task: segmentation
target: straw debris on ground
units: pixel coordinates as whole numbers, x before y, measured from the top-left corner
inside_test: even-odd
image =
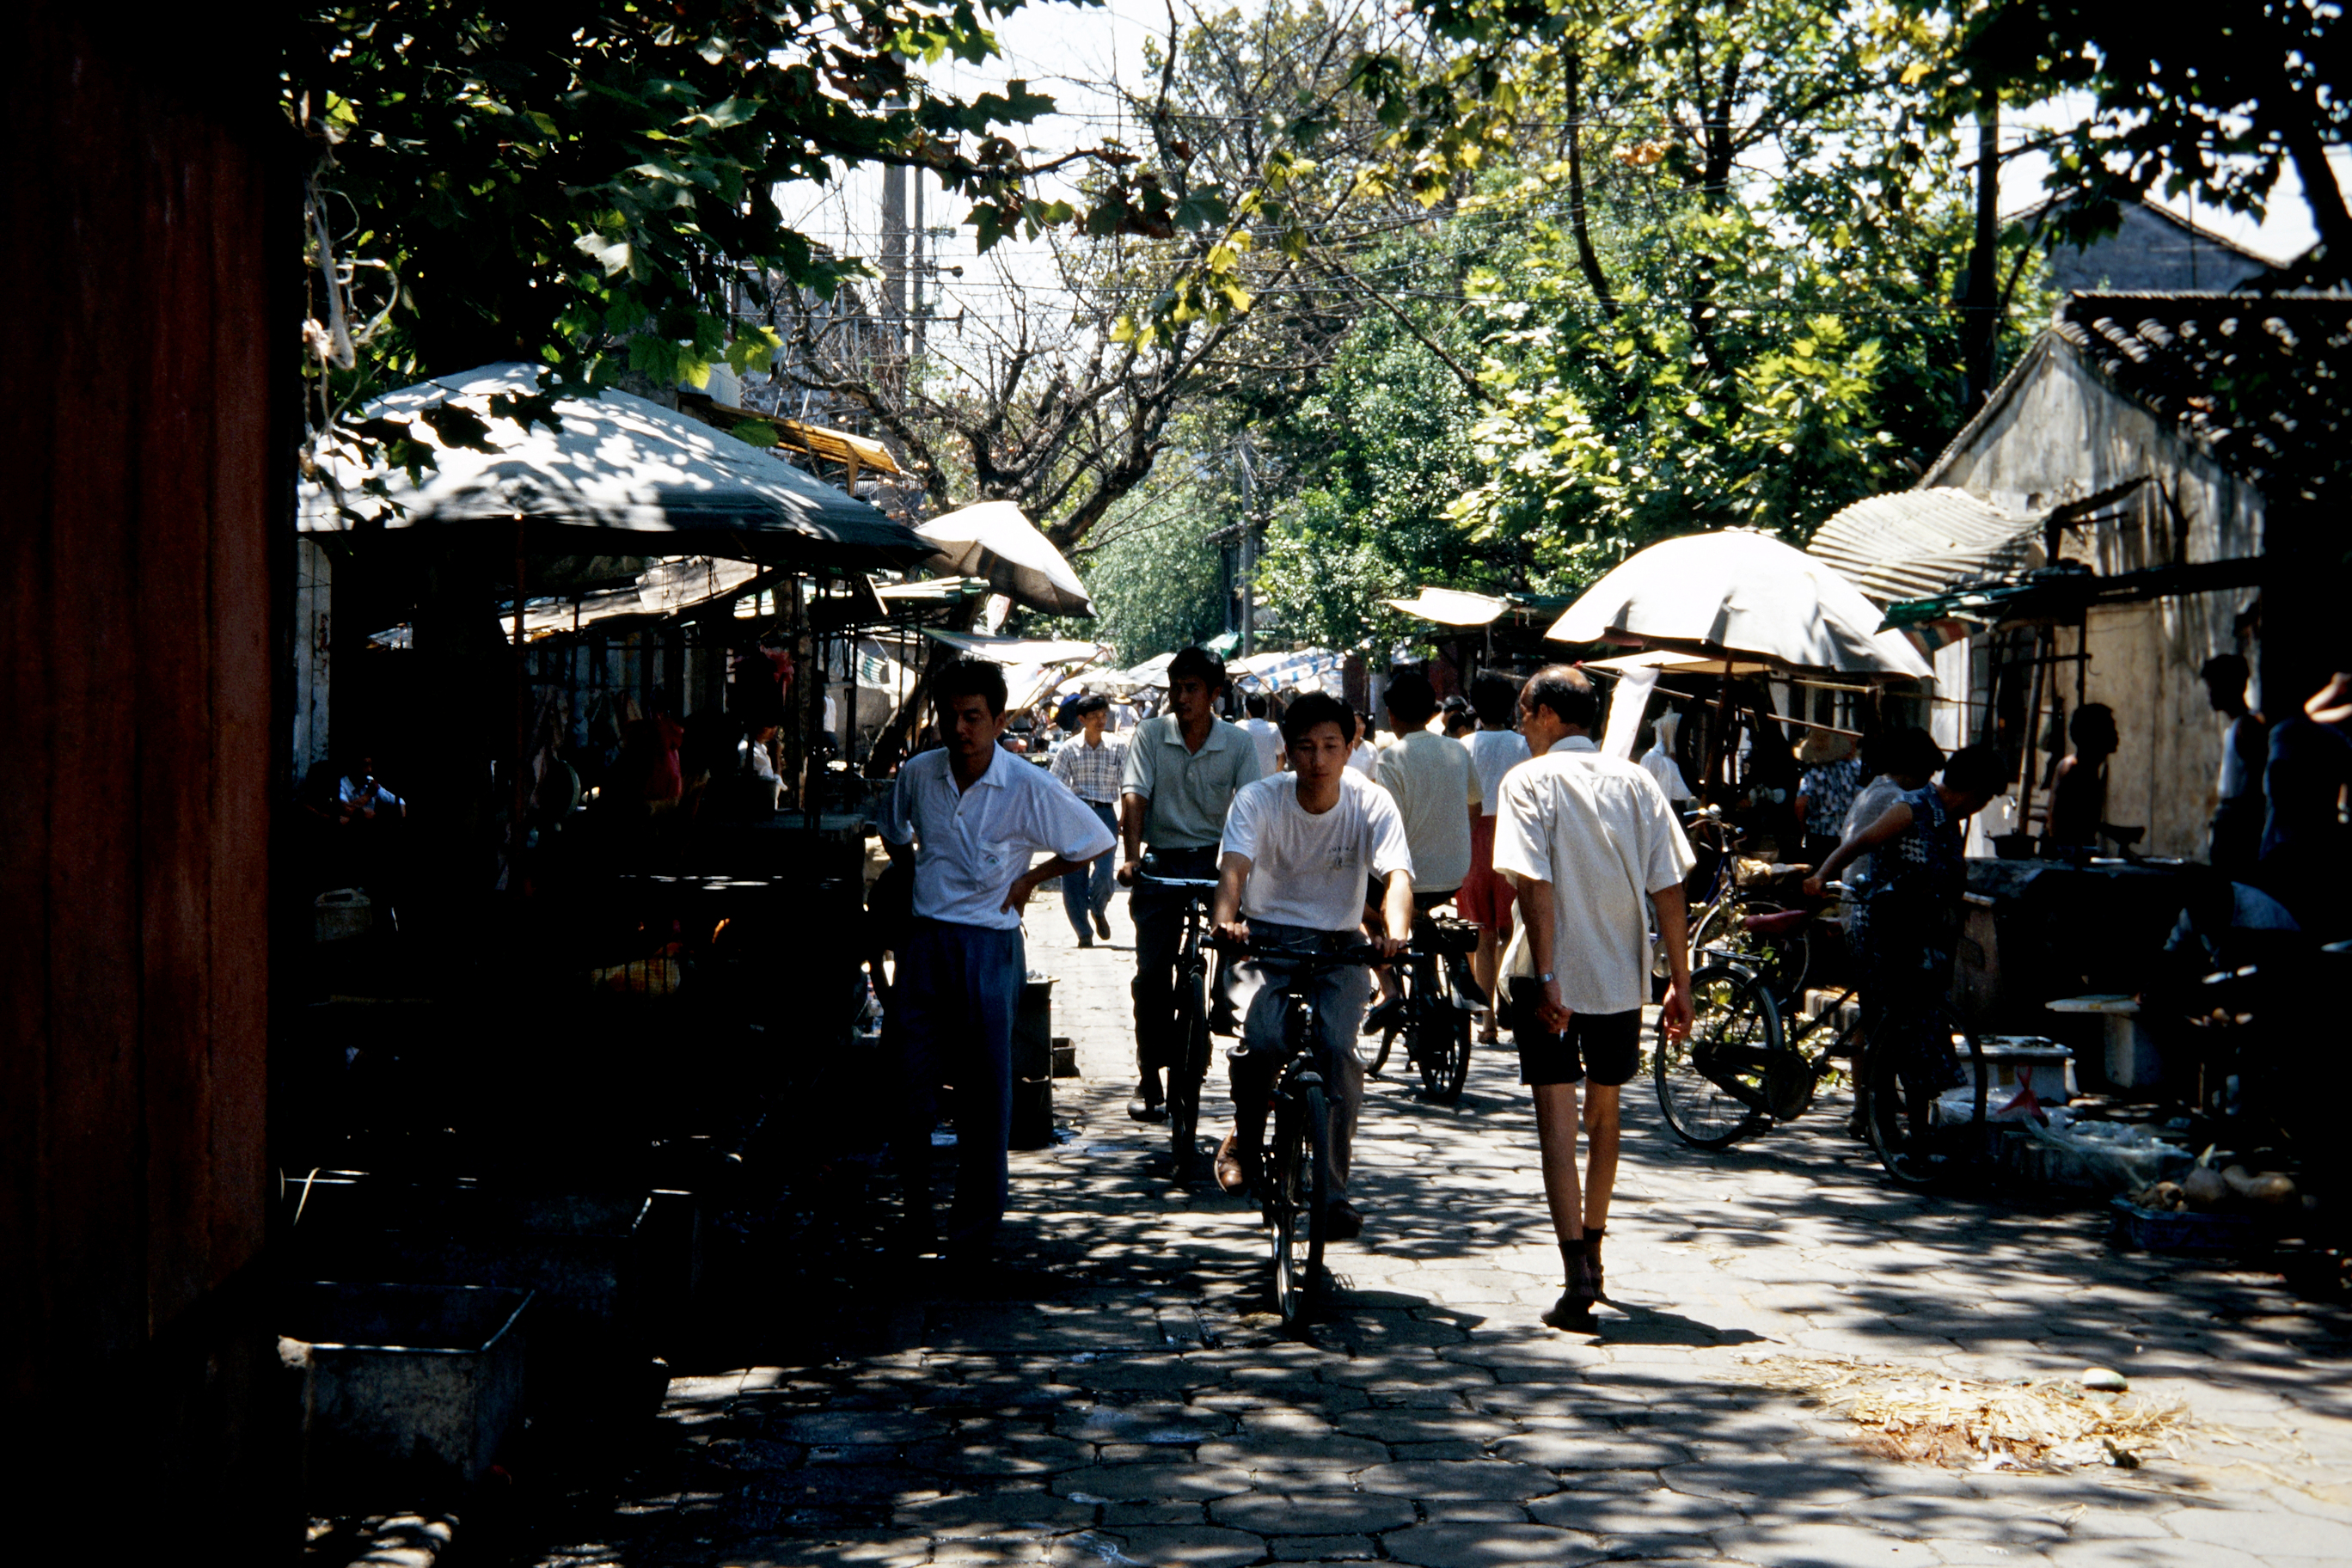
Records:
[[[1782,1356],[1747,1362],[1749,1373],[1766,1387],[1801,1393],[1855,1424],[1864,1447],[1885,1458],[1975,1468],[2058,1472],[2100,1465],[2134,1468],[2156,1455],[2179,1458],[2179,1443],[2195,1425],[2183,1407],[2131,1394],[2099,1395],[2063,1377],[2013,1383],[1981,1382],[1915,1367]]]

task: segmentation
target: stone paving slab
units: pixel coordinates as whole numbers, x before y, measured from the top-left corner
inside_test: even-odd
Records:
[[[1561,1336],[1538,1322],[1559,1283],[1527,1105],[1507,1051],[1480,1050],[1460,1108],[1429,1107],[1395,1078],[1371,1084],[1352,1193],[1370,1218],[1363,1239],[1334,1247],[1335,1295],[1304,1340],[1283,1339],[1265,1308],[1265,1235],[1244,1205],[1171,1184],[1163,1130],[1129,1122],[1129,927],[1115,907],[1116,944],[1078,951],[1055,903],[1030,910],[1032,963],[1055,975],[1055,1031],[1076,1039],[1083,1078],[1055,1084],[1063,1142],[1016,1155],[1006,1250],[1027,1272],[976,1296],[953,1279],[843,1263],[818,1351],[793,1365],[694,1368],[673,1381],[652,1449],[604,1499],[543,1526],[513,1562],[557,1565],[1047,1563],[1086,1568],[1390,1561],[1447,1568],[1641,1561],[1905,1568],[1960,1564],[2217,1568],[2352,1562],[2352,1335],[2345,1314],[2294,1299],[2273,1276],[2110,1251],[2098,1216],[1895,1191],[1837,1129],[1838,1107],[1717,1156],[1686,1151],[1662,1128],[1640,1084],[1627,1090],[1625,1160],[1611,1228],[1609,1306],[1597,1336]],[[2212,1428],[2140,1468],[2054,1476],[1974,1473],[1885,1459],[1832,1417],[1759,1381],[1750,1360],[1811,1354],[2001,1379],[2114,1365]],[[1220,1066],[1203,1114],[1203,1142],[1222,1134],[1228,1114]],[[840,1225],[880,1225],[879,1198],[844,1209]]]

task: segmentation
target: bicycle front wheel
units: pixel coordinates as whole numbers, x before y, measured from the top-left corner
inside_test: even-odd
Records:
[[[1200,1107],[1210,1055],[1210,1047],[1204,992],[1205,975],[1197,971],[1188,972],[1180,988],[1175,1030],[1176,1058],[1169,1068],[1167,1094],[1170,1143],[1174,1180],[1181,1183],[1190,1178],[1198,1156],[1197,1133]]]
[[[1297,1327],[1308,1317],[1320,1285],[1327,1232],[1328,1125],[1328,1100],[1321,1085],[1310,1084],[1278,1102],[1274,1155],[1274,1281],[1276,1310],[1286,1328]]]
[[[1672,1042],[1660,1028],[1652,1069],[1662,1114],[1677,1136],[1694,1147],[1717,1151],[1769,1124],[1765,1085],[1776,1061],[1787,1049],[1776,1003],[1764,979],[1737,965],[1717,963],[1700,969],[1691,977],[1695,1016],[1687,1037]]]
[[[1378,1077],[1389,1058],[1392,1046],[1400,1031],[1400,1025],[1391,1023],[1373,1035],[1358,1034],[1351,1047],[1367,1075]]]

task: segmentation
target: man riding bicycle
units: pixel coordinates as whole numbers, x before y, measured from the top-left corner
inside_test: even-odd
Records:
[[[1122,858],[1116,879],[1133,889],[1129,909],[1136,927],[1137,973],[1133,984],[1139,1068],[1139,1086],[1128,1110],[1136,1121],[1160,1121],[1167,1116],[1160,1072],[1173,1058],[1175,975],[1189,892],[1136,885],[1136,873],[1148,847],[1152,877],[1208,881],[1216,876],[1216,848],[1234,795],[1260,775],[1257,750],[1247,732],[1215,717],[1214,705],[1227,683],[1223,659],[1201,647],[1188,647],[1176,654],[1169,668],[1169,711],[1139,724],[1128,749],[1121,785]]]
[[[1347,767],[1353,725],[1346,707],[1325,694],[1309,692],[1294,702],[1281,723],[1291,771],[1251,784],[1237,794],[1225,822],[1212,920],[1228,941],[1306,953],[1335,951],[1360,942],[1367,875],[1383,881],[1382,925],[1372,940],[1387,958],[1402,950],[1413,920],[1412,862],[1401,816],[1388,793]],[[1249,1187],[1258,1173],[1275,1069],[1283,1052],[1284,987],[1290,969],[1278,958],[1253,955],[1223,969],[1219,985],[1216,1032],[1242,1034],[1244,1049],[1232,1062],[1235,1132],[1225,1140],[1215,1162],[1219,1185],[1233,1194]],[[1369,989],[1365,970],[1349,967],[1327,972],[1308,983],[1320,1065],[1331,1102],[1328,1235],[1334,1240],[1360,1236],[1363,1219],[1346,1196],[1352,1133],[1362,1094],[1362,1068],[1351,1047]]]

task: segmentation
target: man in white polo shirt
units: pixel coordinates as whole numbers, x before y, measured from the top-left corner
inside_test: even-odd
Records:
[[[1580,670],[1554,665],[1531,677],[1519,696],[1519,722],[1534,755],[1504,776],[1496,835],[1494,867],[1514,881],[1537,975],[1510,981],[1509,1016],[1535,1110],[1547,1195],[1563,1261],[1566,1289],[1542,1320],[1552,1327],[1589,1332],[1602,1286],[1600,1253],[1620,1151],[1619,1089],[1638,1070],[1642,1016],[1651,976],[1646,902],[1654,905],[1673,972],[1660,1027],[1671,1038],[1687,1033],[1692,1014],[1684,883],[1694,857],[1656,780],[1636,764],[1602,755],[1590,735],[1600,728],[1599,696]],[[1590,1142],[1589,1163],[1580,1190],[1576,1164],[1579,1081],[1590,1079],[1582,1121]]]
[[[1225,821],[1212,917],[1222,935],[1258,946],[1309,952],[1332,952],[1362,941],[1367,878],[1383,882],[1382,932],[1373,940],[1391,958],[1410,932],[1413,914],[1411,855],[1402,820],[1388,793],[1347,766],[1351,715],[1335,698],[1310,692],[1294,702],[1281,722],[1291,771],[1247,784],[1236,794]],[[1291,971],[1280,960],[1253,957],[1221,970],[1216,1033],[1232,1034],[1238,1017],[1244,1049],[1232,1063],[1235,1133],[1226,1139],[1215,1163],[1218,1183],[1229,1193],[1247,1188],[1259,1164],[1274,1075],[1282,1056],[1283,984]],[[1344,1240],[1361,1233],[1362,1219],[1346,1197],[1352,1133],[1362,1094],[1362,1066],[1352,1047],[1369,987],[1364,968],[1329,970],[1309,984],[1323,1076],[1331,1091],[1329,1237]]]
[[[1110,850],[1114,834],[1059,780],[1001,749],[1007,691],[1002,668],[992,662],[963,658],[947,667],[931,683],[944,747],[912,758],[900,769],[880,831],[893,862],[913,865],[913,922],[893,985],[904,1095],[896,1138],[910,1243],[929,1250],[930,1131],[935,1121],[934,1085],[951,1081],[957,1088],[958,1177],[947,1247],[950,1258],[971,1266],[988,1262],[1007,1195],[1012,1032],[1027,969],[1020,920],[1034,889]],[[1038,853],[1054,858],[1032,867]]]

